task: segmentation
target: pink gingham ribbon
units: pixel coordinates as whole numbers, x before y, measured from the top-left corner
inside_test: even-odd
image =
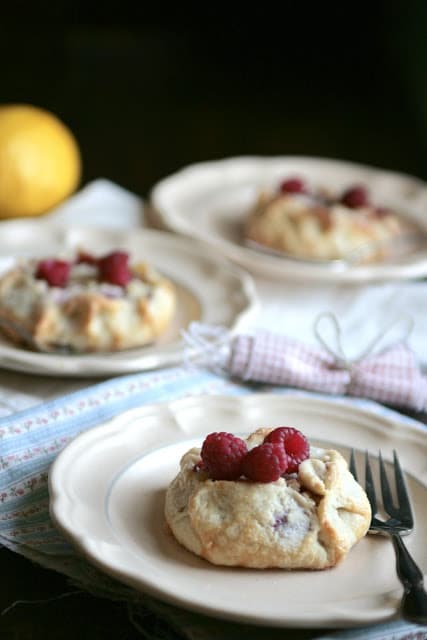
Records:
[[[374,354],[370,352],[355,361],[349,361],[340,354],[334,355],[325,343],[324,347],[310,346],[291,338],[268,331],[259,331],[252,335],[239,335],[232,337],[218,329],[209,334],[209,328],[195,324],[184,337],[194,350],[197,344],[200,352],[204,349],[204,365],[242,380],[301,388],[319,392],[340,395],[348,395],[371,399],[390,405],[413,408],[418,411],[427,408],[427,378],[422,375],[414,354],[404,342],[396,343]]]

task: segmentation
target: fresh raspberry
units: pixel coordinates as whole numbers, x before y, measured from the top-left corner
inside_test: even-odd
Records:
[[[308,440],[300,431],[292,427],[283,426],[275,429],[268,434],[264,440],[264,442],[279,444],[282,446],[287,455],[288,461],[287,473],[297,472],[299,464],[309,457],[310,451]]]
[[[102,281],[105,281],[115,285],[124,286],[131,280],[132,274],[128,265],[129,256],[126,252],[120,251],[114,251],[98,260],[99,276]]]
[[[346,206],[350,208],[359,208],[364,207],[369,205],[369,200],[368,193],[365,187],[361,185],[356,185],[351,187],[344,192],[341,197],[341,202]]]
[[[79,251],[79,252],[76,259],[76,263],[78,264],[83,263],[92,265],[96,265],[98,261],[98,259],[94,256],[93,255],[83,251]]]
[[[201,451],[201,456],[203,464],[203,469],[208,472],[209,476],[215,480],[234,480],[240,477],[242,473],[242,462],[247,453],[247,445],[242,439],[226,432],[215,432],[208,435],[204,440]]]
[[[303,180],[299,178],[290,178],[281,182],[279,189],[282,193],[306,193],[306,186]]]
[[[49,285],[64,288],[67,284],[70,276],[71,264],[67,261],[55,259],[44,259],[39,262],[36,269],[35,277],[47,281]]]
[[[288,461],[287,455],[281,443],[265,443],[251,449],[244,458],[242,467],[244,475],[251,480],[264,483],[276,481],[283,474],[287,471]]]

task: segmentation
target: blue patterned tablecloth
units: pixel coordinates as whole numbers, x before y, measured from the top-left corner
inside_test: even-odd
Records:
[[[6,547],[45,567],[58,571],[68,576],[73,582],[94,593],[112,598],[122,598],[138,606],[148,601],[133,591],[98,572],[76,553],[73,548],[53,526],[49,514],[49,499],[47,482],[50,464],[69,441],[81,432],[101,423],[133,407],[203,394],[216,395],[237,395],[250,394],[256,391],[267,391],[280,394],[295,393],[305,396],[323,397],[317,394],[280,388],[241,384],[206,371],[177,367],[162,371],[125,376],[90,386],[0,419],[0,542]],[[387,639],[427,638],[427,629],[396,621],[390,624],[339,632],[335,631],[330,635],[321,634],[317,637]],[[188,638],[228,637],[227,623],[211,621],[207,624],[203,617],[181,611],[150,601],[149,605],[161,610],[161,615],[179,618],[182,629]],[[368,400],[333,398],[328,395],[329,400],[359,406],[406,423],[418,424],[413,420]],[[216,624],[222,627],[219,635]]]

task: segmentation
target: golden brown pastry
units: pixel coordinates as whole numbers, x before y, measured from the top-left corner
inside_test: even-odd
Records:
[[[167,490],[165,505],[165,518],[174,536],[185,548],[215,564],[256,568],[311,569],[322,569],[336,565],[367,532],[370,523],[371,511],[366,494],[350,473],[346,462],[338,451],[311,447],[309,456],[298,464],[296,472],[287,473],[272,481],[252,481],[243,474],[235,480],[212,479],[203,464],[200,449],[193,448],[182,457],[180,471]],[[261,445],[272,429],[259,429],[245,441],[249,452]],[[273,458],[270,467],[276,463]]]
[[[0,327],[14,342],[31,344],[36,348],[45,351],[64,349],[77,353],[115,351],[148,344],[161,335],[171,322],[176,307],[176,295],[174,285],[150,266],[144,263],[128,264],[129,255],[124,252],[117,251],[98,258],[82,253],[73,261],[54,259],[37,260],[33,259],[22,260],[0,278]]]
[[[387,256],[391,249],[393,241],[404,233],[407,229],[405,222],[393,211],[373,205],[364,186],[354,186],[337,195],[333,196],[321,190],[313,191],[300,179],[284,180],[277,191],[271,193],[261,192],[245,223],[244,235],[246,240],[277,252],[300,258],[328,260],[341,259],[357,262],[377,261]]]

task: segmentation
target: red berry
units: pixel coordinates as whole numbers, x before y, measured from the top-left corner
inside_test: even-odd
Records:
[[[305,184],[303,180],[299,178],[290,178],[281,182],[279,189],[283,193],[306,193],[306,188]]]
[[[115,285],[124,286],[131,280],[132,274],[128,265],[129,256],[126,252],[120,251],[115,251],[103,257],[98,260],[99,276],[102,281],[105,281]]]
[[[276,481],[280,476],[286,472],[288,464],[288,457],[281,443],[264,443],[255,447],[248,452],[243,461],[243,474],[249,479],[254,481],[266,483]]]
[[[346,206],[350,208],[357,208],[364,207],[369,205],[369,200],[368,193],[365,187],[360,185],[356,185],[351,187],[344,192],[341,197],[341,202]]]
[[[288,460],[287,472],[290,473],[296,472],[300,463],[309,457],[310,451],[308,440],[300,431],[292,427],[278,427],[269,433],[263,441],[282,445],[283,448],[286,453]]]
[[[204,440],[201,451],[201,456],[203,464],[203,469],[208,472],[209,476],[215,480],[234,480],[240,477],[242,473],[242,462],[247,453],[247,445],[242,439],[226,432],[215,432],[208,435]]]
[[[67,285],[70,275],[71,265],[68,261],[53,259],[46,259],[40,261],[37,266],[35,274],[35,278],[46,280],[50,286],[63,287]]]

